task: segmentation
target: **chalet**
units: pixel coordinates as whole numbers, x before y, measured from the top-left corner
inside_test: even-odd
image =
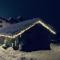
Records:
[[[50,34],[56,35],[56,32],[52,27],[42,20],[38,18],[33,18],[35,19],[28,20],[14,24],[11,25],[6,27],[7,28],[0,29],[0,37],[4,37],[5,39],[4,38],[4,42],[3,46],[12,46],[14,49],[18,49],[19,47],[19,50],[26,51],[30,51],[43,50],[49,50],[50,48]],[[11,42],[11,43],[10,44],[10,42]],[[4,45],[4,44],[5,44],[6,45]]]

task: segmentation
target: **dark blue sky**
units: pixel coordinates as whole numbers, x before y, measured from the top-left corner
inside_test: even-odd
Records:
[[[59,17],[60,13],[60,8],[59,10],[60,5],[59,1],[53,0],[0,0],[0,16],[12,16],[13,17],[21,15],[22,16],[38,16],[42,18],[43,19],[44,19],[52,25],[58,30],[56,31],[60,31],[60,26],[59,28],[60,22],[60,15]]]
[[[1,14],[0,15],[8,16],[6,15],[13,16],[21,15],[28,16],[46,16],[51,15],[53,7],[52,3],[53,5],[53,1],[51,0],[50,1],[46,0],[9,0],[11,1],[7,0],[0,0],[1,1],[0,4],[0,12]]]

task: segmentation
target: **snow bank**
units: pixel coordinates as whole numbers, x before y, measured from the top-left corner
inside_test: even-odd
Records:
[[[1,45],[0,48],[0,60],[24,60],[22,59],[26,60],[24,59],[28,60],[32,60],[30,59],[36,60],[34,59],[39,60],[60,60],[60,46],[52,44],[51,45],[51,50],[44,50],[31,52],[24,52],[16,50],[16,51],[11,48],[11,47],[6,50],[3,49]]]

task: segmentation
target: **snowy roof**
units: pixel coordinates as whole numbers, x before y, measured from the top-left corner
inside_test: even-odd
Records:
[[[11,24],[21,22],[30,18],[23,16],[11,17],[7,17],[9,16],[5,17],[1,16],[0,18],[0,22],[3,21],[7,22]]]
[[[53,34],[56,34],[56,32],[47,24],[42,20],[38,18],[33,18],[35,19],[28,20],[14,24],[11,24],[11,25],[4,28],[0,29],[0,36],[11,38],[15,38],[23,33],[27,30],[39,23],[41,25],[44,27]]]

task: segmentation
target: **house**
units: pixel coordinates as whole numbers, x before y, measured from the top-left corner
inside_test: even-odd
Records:
[[[21,48],[22,51],[49,50],[50,49],[50,34],[56,35],[56,31],[49,25],[47,23],[40,19],[39,18],[35,18],[30,20],[26,20],[27,21],[19,22],[20,23],[13,24],[5,28],[2,29],[0,29],[0,37],[5,37],[5,41],[4,41],[5,44],[7,45],[9,45],[9,42],[6,41],[10,41],[11,43],[10,45],[12,45],[12,46],[14,49],[18,49],[19,48],[20,49]],[[8,43],[6,44],[6,42]],[[12,42],[11,41],[12,41]]]

